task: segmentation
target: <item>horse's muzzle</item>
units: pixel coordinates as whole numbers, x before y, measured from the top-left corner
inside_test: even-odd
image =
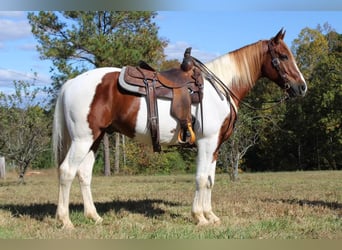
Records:
[[[290,97],[304,97],[307,91],[307,86],[305,82],[303,83],[290,83],[286,84],[289,86],[286,89],[286,90]]]

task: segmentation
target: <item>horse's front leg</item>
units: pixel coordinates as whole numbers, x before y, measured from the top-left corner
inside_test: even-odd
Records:
[[[214,158],[214,152],[216,143],[205,140],[198,142],[197,168],[196,177],[196,190],[193,204],[192,209],[192,215],[197,225],[217,224],[221,220],[212,212],[211,199],[211,194],[215,179],[215,175],[216,161]]]
[[[207,202],[205,202],[204,207],[204,215],[210,224],[220,224],[220,219],[213,213],[211,203],[211,197],[212,191],[214,184],[215,180],[216,160],[214,162],[210,163],[209,168],[207,195],[206,196]]]

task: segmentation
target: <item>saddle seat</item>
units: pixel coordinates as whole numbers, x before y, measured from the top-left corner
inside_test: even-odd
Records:
[[[202,89],[203,87],[203,78],[201,72],[194,64],[190,55],[191,48],[188,48],[185,52],[183,61],[179,68],[173,68],[165,71],[159,72],[155,70],[145,62],[140,62],[139,67],[128,66],[124,67],[119,78],[119,84],[126,90],[146,96],[147,100],[149,121],[153,145],[154,151],[160,151],[159,138],[159,128],[158,115],[157,98],[171,99],[171,115],[178,120],[181,128],[178,137],[178,142],[193,144],[197,138],[194,133],[192,127],[191,104],[201,103],[203,95]]]
[[[160,83],[166,87],[173,89],[176,88],[181,88],[188,84],[192,82],[194,82],[193,73],[191,70],[185,71],[181,68],[174,68],[167,70],[159,72],[155,70],[145,62],[142,61],[138,64],[141,69],[150,71],[154,73],[155,72],[158,79]]]

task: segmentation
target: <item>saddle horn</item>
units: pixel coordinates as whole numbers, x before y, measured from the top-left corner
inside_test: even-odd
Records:
[[[186,49],[184,55],[183,61],[181,65],[181,69],[184,71],[188,71],[192,69],[194,67],[194,63],[192,58],[191,55],[191,51],[192,47],[190,47]]]

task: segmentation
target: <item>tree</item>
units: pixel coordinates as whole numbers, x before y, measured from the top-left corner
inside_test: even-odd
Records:
[[[336,169],[342,167],[342,134],[341,129],[342,117],[342,113],[341,109],[342,105],[342,57],[340,52],[332,50],[331,53],[327,54],[315,67],[315,71],[311,78],[312,88],[310,99],[311,107],[316,111],[308,113],[307,118],[311,123],[312,136],[310,137],[316,139],[315,146],[315,150],[307,153],[317,152],[313,155],[311,153],[312,159],[317,159],[316,164],[319,167],[324,169],[329,168]],[[342,40],[342,36],[340,35],[335,42],[340,44],[341,48]]]
[[[65,80],[65,77],[71,77],[90,68],[108,66],[121,67],[128,64],[136,65],[139,60],[143,59],[148,62],[156,64],[161,62],[164,58],[163,50],[167,43],[166,41],[158,37],[158,27],[152,20],[157,16],[156,12],[147,12],[141,11],[137,12],[125,11],[68,11],[58,12],[42,11],[38,13],[29,13],[28,18],[32,28],[32,32],[39,44],[37,48],[40,53],[42,59],[47,59],[52,60],[54,67],[52,71],[55,75],[54,89],[58,91],[62,82],[58,80]]]
[[[265,91],[266,87],[265,85],[269,83],[269,80],[265,79],[261,79],[258,84],[258,85],[246,99],[250,104],[249,106],[241,105],[238,114],[238,118],[234,126],[234,132],[226,143],[224,143],[221,151],[221,155],[222,162],[228,162],[227,171],[232,181],[238,181],[238,170],[244,157],[251,148],[259,142],[266,139],[265,134],[279,130],[277,124],[279,121],[279,117],[277,114],[279,107],[274,104],[266,106],[266,102],[255,96],[260,96],[260,91]],[[267,95],[264,92],[264,99]],[[257,103],[255,99],[259,99]]]
[[[342,73],[341,40],[341,35],[336,33],[327,23],[323,28],[319,26],[315,29],[305,28],[300,34],[305,34],[301,40],[306,41],[297,44],[297,53],[298,60],[302,62],[306,61],[310,63],[309,67],[305,66],[304,69],[311,68],[307,73],[307,80],[309,84],[309,90],[306,97],[298,102],[299,105],[290,105],[286,113],[286,121],[285,126],[291,125],[291,136],[287,138],[292,140],[292,145],[291,156],[299,169],[336,169],[342,167],[342,158],[341,154],[342,144],[342,136],[340,127],[342,114],[341,111],[342,87],[341,89]]]
[[[44,102],[40,102],[42,97],[38,95],[42,90],[37,88],[33,89],[34,84],[23,81],[14,81],[15,93],[7,95],[3,93],[0,94],[0,118],[1,122],[0,127],[0,150],[7,158],[12,160],[16,163],[19,174],[19,180],[22,184],[24,181],[24,175],[27,169],[34,160],[42,153],[46,151],[50,142],[51,132],[51,122],[46,111],[44,109]]]
[[[65,80],[91,68],[108,66],[121,67],[125,65],[136,65],[139,60],[144,60],[153,65],[159,65],[164,58],[163,49],[167,45],[167,41],[158,37],[158,27],[152,20],[157,16],[156,12],[147,12],[141,11],[137,12],[125,11],[74,11],[52,12],[42,11],[38,13],[29,13],[28,18],[32,28],[32,32],[38,41],[39,44],[37,48],[40,53],[42,59],[51,59],[55,68],[51,71],[55,73],[53,77],[54,82],[51,91],[55,96],[61,85]],[[107,135],[105,133],[104,154],[109,153],[109,147]],[[110,166],[108,161],[109,156],[105,155],[105,167],[107,173]]]
[[[255,129],[256,125],[253,120],[256,120],[256,117],[249,117],[247,113],[240,110],[240,115],[234,126],[234,132],[226,143],[224,143],[221,150],[221,155],[227,160],[222,162],[228,161],[229,163],[227,167],[227,171],[232,181],[238,181],[238,171],[240,163],[244,156],[247,152],[249,148],[256,144],[259,137],[259,131]]]
[[[303,74],[305,79],[309,79],[313,72],[313,70],[318,61],[327,54],[329,49],[327,40],[319,29],[303,28],[298,37],[293,41],[292,46],[292,51],[294,51],[298,65],[298,66]]]

